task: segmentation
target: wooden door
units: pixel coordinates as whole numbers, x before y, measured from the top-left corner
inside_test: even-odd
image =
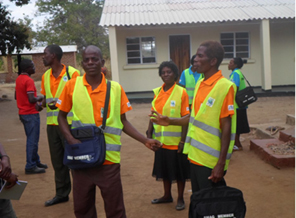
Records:
[[[175,35],[169,37],[170,49],[170,59],[178,66],[179,72],[179,76],[181,75],[182,71],[190,67],[190,39],[189,35]]]

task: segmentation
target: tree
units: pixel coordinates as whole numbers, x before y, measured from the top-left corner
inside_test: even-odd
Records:
[[[38,0],[36,3],[40,14],[45,13],[51,16],[45,19],[43,27],[37,26],[37,33],[35,37],[38,42],[42,42],[45,44],[57,44],[62,45],[73,44],[77,45],[79,54],[88,45],[92,44],[99,47],[105,55],[109,56],[108,36],[105,29],[99,25],[101,15],[103,6],[103,0]]]
[[[6,10],[6,6],[4,6],[0,1],[0,30],[1,28],[0,35],[0,55],[5,55],[10,54],[14,51],[19,52],[26,47],[26,48],[30,49],[30,45],[28,32],[30,31],[28,27],[22,23],[18,23],[14,21],[12,21],[10,17],[10,13]],[[19,6],[21,4],[22,0],[15,0],[17,1]],[[23,0],[24,2],[28,2],[28,0]]]

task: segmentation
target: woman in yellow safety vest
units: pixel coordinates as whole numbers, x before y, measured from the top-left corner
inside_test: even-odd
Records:
[[[239,138],[240,138],[240,134],[247,133],[251,132],[250,131],[247,115],[247,107],[243,108],[239,108],[236,103],[235,108],[236,106],[237,118],[237,124],[236,129],[235,144],[233,150],[234,151],[238,151],[243,150],[243,148]],[[229,78],[237,86],[237,90],[239,91],[245,89],[246,87],[244,76],[240,70],[247,61],[239,57],[238,57],[231,59],[228,65],[228,69],[232,71]]]
[[[176,210],[183,210],[185,206],[183,195],[186,181],[190,178],[190,170],[189,162],[186,155],[182,153],[187,131],[187,126],[160,126],[149,121],[147,133],[148,138],[154,138],[160,141],[163,145],[161,149],[155,153],[155,158],[152,176],[156,178],[157,181],[163,181],[164,187],[164,195],[160,198],[152,200],[152,204],[167,203],[174,202],[171,193],[171,185],[173,182],[177,182],[178,192],[178,198],[176,208]],[[158,111],[160,114],[175,118],[179,118],[189,114],[189,102],[188,95],[183,87],[176,84],[179,75],[178,73],[178,69],[174,62],[170,61],[164,61],[159,67],[159,75],[164,83],[162,86],[154,89],[154,99],[152,102],[152,109]]]

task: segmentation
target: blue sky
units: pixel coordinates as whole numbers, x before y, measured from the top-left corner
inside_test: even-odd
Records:
[[[34,26],[33,29],[35,29],[36,24],[41,25],[42,25],[44,16],[33,17],[37,10],[37,6],[36,8],[35,5],[36,0],[30,0],[30,4],[19,7],[15,6],[15,3],[8,0],[0,0],[3,4],[3,5],[8,6],[7,9],[11,14],[11,18],[16,21],[16,20],[21,19],[28,15],[30,17],[28,18],[33,18],[33,20],[32,22]]]

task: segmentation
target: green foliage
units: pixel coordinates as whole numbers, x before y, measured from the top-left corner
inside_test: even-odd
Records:
[[[104,55],[105,56],[109,57],[108,36],[105,29],[99,25],[101,15],[103,7],[103,1],[99,0],[39,0],[35,3],[38,7],[39,14],[45,13],[51,15],[44,22],[44,26],[37,26],[37,33],[35,37],[38,42],[42,42],[43,45],[51,44],[66,45],[77,45],[80,55],[82,51],[87,45],[95,45],[99,47]]]
[[[28,29],[24,24],[20,24],[16,22],[11,20],[10,15],[11,14],[7,11],[5,6],[0,2],[0,51],[0,55],[5,55],[12,53],[15,49],[18,53],[19,52],[26,47],[26,48],[30,49],[30,45],[31,46],[29,42]]]

